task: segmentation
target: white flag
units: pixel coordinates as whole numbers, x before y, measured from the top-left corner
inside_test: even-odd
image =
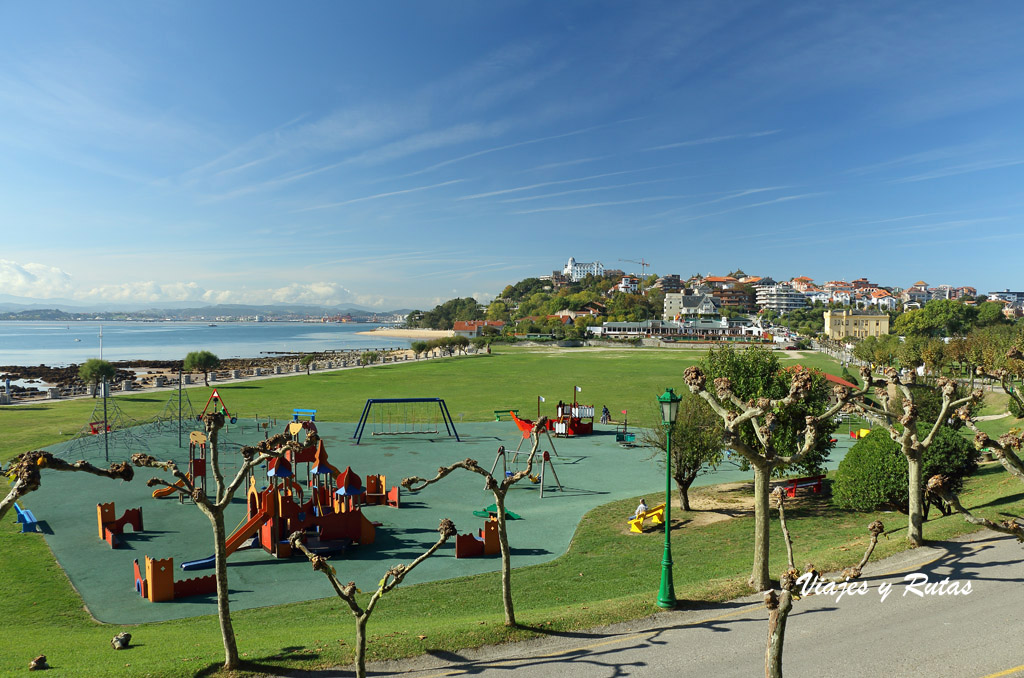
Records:
[[[576,386],[575,389],[577,392],[581,392],[582,390],[582,388],[578,386]]]
[[[542,396],[538,396],[540,402],[546,402],[545,398]]]

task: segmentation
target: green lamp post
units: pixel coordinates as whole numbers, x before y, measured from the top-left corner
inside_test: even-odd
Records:
[[[662,564],[662,576],[657,603],[659,607],[671,609],[675,607],[677,602],[674,591],[672,569],[672,559],[670,541],[671,509],[671,429],[677,417],[679,404],[682,398],[674,393],[673,389],[667,388],[664,394],[657,398],[662,411],[662,422],[665,428],[666,438],[666,484],[665,507],[665,543]]]

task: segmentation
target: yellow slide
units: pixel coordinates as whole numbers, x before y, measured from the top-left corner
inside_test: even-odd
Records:
[[[180,480],[172,486],[160,488],[153,491],[151,496],[154,498],[162,498],[176,494],[178,488],[184,488],[184,482]],[[187,472],[186,477],[190,482],[192,479],[191,474]]]

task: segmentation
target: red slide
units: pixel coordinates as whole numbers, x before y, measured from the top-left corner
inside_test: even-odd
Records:
[[[257,514],[227,539],[226,544],[226,554],[229,555],[235,551],[239,546],[249,538],[253,536],[263,523],[270,519],[270,514],[265,509],[261,509]]]

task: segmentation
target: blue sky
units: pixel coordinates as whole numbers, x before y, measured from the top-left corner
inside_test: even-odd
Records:
[[[1018,3],[559,2],[187,3],[3,3],[0,12],[0,294],[92,300],[358,304],[375,308],[427,307],[456,295],[488,300],[510,282],[561,268],[568,256],[633,271],[626,259],[645,259],[660,274],[725,273],[736,268],[781,279],[805,274],[820,281],[866,276],[878,284],[906,286],[916,281],[976,286],[981,292],[1020,287],[1024,172],[1024,42],[1019,39],[1024,7]]]

